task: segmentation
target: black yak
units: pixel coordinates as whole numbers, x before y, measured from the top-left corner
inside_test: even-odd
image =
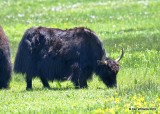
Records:
[[[9,83],[11,78],[11,65],[10,56],[10,52],[9,45],[7,37],[4,32],[2,27],[0,25],[0,89],[7,88],[9,87]]]
[[[42,83],[44,87],[50,88],[49,83],[48,85],[48,80],[57,80],[61,81],[66,80],[71,80],[76,88],[87,88],[87,80],[92,78],[92,73],[96,73],[108,87],[116,87],[116,76],[119,70],[119,66],[118,61],[123,57],[123,52],[118,60],[113,60],[107,57],[106,56],[105,51],[103,47],[101,42],[94,32],[87,28],[81,27],[77,27],[72,29],[64,30],[59,29],[55,28],[37,27],[32,27],[25,32],[19,45],[18,52],[17,51],[14,67],[14,71],[17,73],[21,73],[26,75],[26,81],[27,85],[26,89],[32,89],[32,78],[36,76],[40,78]]]

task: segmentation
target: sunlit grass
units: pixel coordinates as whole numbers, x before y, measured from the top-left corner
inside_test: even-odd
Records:
[[[88,81],[89,89],[75,90],[73,85],[70,81],[64,82],[50,82],[52,89],[50,90],[43,88],[39,78],[33,79],[33,91],[26,91],[25,89],[26,85],[24,76],[20,74],[13,74],[9,90],[0,90],[0,113],[19,113],[28,114],[39,113],[37,114],[52,113],[68,114],[77,113],[94,113],[103,114],[136,113],[151,114],[160,111],[160,70],[160,30],[160,12],[159,8],[160,4],[159,0],[146,1],[128,0],[129,1],[123,0],[118,1],[116,0],[109,1],[103,0],[66,0],[50,0],[44,1],[40,0],[32,1],[17,1],[8,0],[6,1],[0,0],[0,9],[4,9],[0,13],[0,22],[9,38],[11,50],[11,60],[13,65],[19,43],[26,29],[27,29],[33,26],[44,26],[65,29],[77,26],[82,26],[87,27],[96,32],[103,44],[108,56],[116,59],[121,53],[120,49],[123,47],[125,50],[124,58],[120,62],[121,67],[117,77],[118,87],[117,89],[110,89],[105,86],[98,77],[94,75],[93,80]],[[138,110],[138,108],[146,108],[146,110]],[[128,109],[132,107],[132,111]]]

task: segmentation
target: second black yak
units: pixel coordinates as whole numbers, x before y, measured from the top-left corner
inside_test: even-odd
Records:
[[[87,88],[87,80],[92,78],[92,73],[96,73],[108,87],[116,87],[117,83],[116,80],[116,76],[119,70],[119,66],[118,61],[123,57],[123,51],[120,58],[116,61],[106,57],[105,51],[103,47],[101,42],[94,32],[87,28],[82,27],[72,28],[74,29],[63,30],[55,28],[37,27],[33,27],[25,31],[19,46],[15,61],[14,70],[17,73],[21,73],[26,75],[26,81],[27,85],[26,89],[32,89],[32,78],[36,76],[40,78],[42,83],[44,87],[50,88],[49,83],[48,85],[48,80],[57,80],[61,81],[66,80],[71,80],[74,84],[76,88]]]
[[[11,65],[10,56],[10,52],[9,43],[7,37],[4,32],[2,27],[0,25],[0,89],[7,88],[9,87],[9,83],[11,78]]]

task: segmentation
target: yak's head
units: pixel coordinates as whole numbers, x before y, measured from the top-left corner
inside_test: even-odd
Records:
[[[109,58],[103,57],[102,60],[98,60],[97,63],[99,67],[99,75],[102,80],[106,85],[108,87],[117,87],[117,85],[116,76],[119,71],[119,67],[120,67],[118,62],[120,61],[124,54],[124,50],[122,48],[122,53],[121,55],[118,59],[114,60]]]

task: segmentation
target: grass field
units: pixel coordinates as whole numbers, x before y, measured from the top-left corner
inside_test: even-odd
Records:
[[[26,85],[24,77],[19,74],[13,74],[9,90],[0,90],[0,114],[20,113],[27,114],[78,114],[76,113],[85,114],[104,114],[127,114],[129,113],[156,114],[160,113],[160,0],[141,1],[135,0],[112,0],[110,1],[104,0],[34,0],[36,1],[29,0],[0,0],[0,24],[4,29],[10,41],[12,63],[14,64],[14,60],[18,45],[26,29],[33,26],[44,26],[65,29],[80,26],[87,27],[95,31],[103,43],[104,46],[109,57],[116,58],[120,55],[122,46],[125,50],[125,57],[120,61],[121,69],[117,77],[118,85],[118,89],[108,89],[95,75],[93,80],[88,82],[89,88],[85,89],[75,90],[73,84],[70,82],[49,82],[53,90],[43,89],[40,79],[33,79],[33,91],[26,91],[25,89]],[[145,108],[146,110],[139,109],[137,108]],[[132,111],[128,109],[132,107]]]

